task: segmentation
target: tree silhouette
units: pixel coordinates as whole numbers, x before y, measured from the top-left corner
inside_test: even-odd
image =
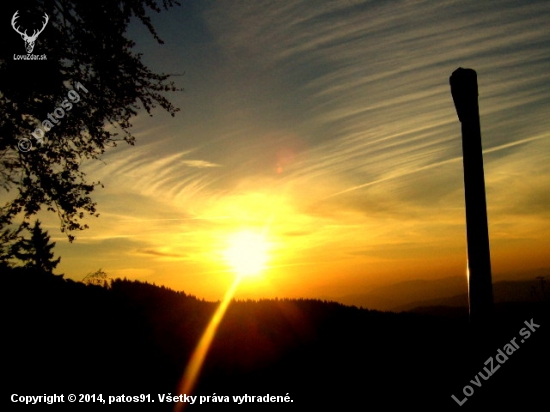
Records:
[[[100,268],[96,271],[88,274],[83,278],[82,283],[86,284],[87,285],[94,285],[99,286],[108,287],[108,277],[107,273]]]
[[[31,230],[31,239],[22,238],[13,246],[13,256],[24,263],[24,267],[53,275],[53,271],[60,262],[61,258],[53,259],[55,254],[51,251],[55,246],[56,242],[50,242],[50,237],[47,232],[42,229],[40,225],[40,221],[36,220]]]
[[[126,29],[133,16],[144,24],[158,43],[162,43],[148,15],[180,4],[174,0],[163,0],[161,5],[155,0],[109,0],[83,1],[50,0],[32,1],[22,0],[4,10],[4,19],[0,27],[0,111],[3,115],[0,119],[0,184],[11,196],[0,209],[0,231],[10,227],[16,217],[21,216],[25,222],[43,207],[58,214],[62,232],[66,233],[71,242],[74,238],[71,232],[89,227],[83,222],[85,215],[99,216],[90,194],[101,182],[89,182],[81,168],[82,162],[91,159],[99,159],[106,149],[122,141],[132,145],[135,139],[129,131],[131,118],[144,108],[148,114],[158,105],[173,116],[178,110],[163,96],[164,92],[181,90],[170,80],[170,75],[154,73],[141,62],[141,55],[132,50],[134,42],[126,37]],[[20,35],[8,23],[17,12],[18,31],[32,33],[34,29],[42,27],[45,14],[50,18],[36,42],[33,52],[47,59],[29,61],[15,58],[26,51]]]
[[[14,230],[10,228],[6,228],[0,231],[0,268],[4,271],[12,266],[10,261],[13,257],[13,243],[17,240],[20,233],[25,227],[29,227],[27,223]]]

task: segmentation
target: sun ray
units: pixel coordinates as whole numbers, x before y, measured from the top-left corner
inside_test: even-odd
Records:
[[[237,276],[220,303],[191,356],[178,387],[177,395],[182,394],[190,395],[196,384],[199,373],[206,358],[209,349],[218,327],[231,301],[241,279],[241,277]],[[175,402],[175,412],[181,412],[186,404],[182,402]]]
[[[225,260],[235,274],[235,278],[208,324],[192,354],[180,381],[177,394],[185,394],[190,395],[196,385],[198,377],[218,328],[232,299],[240,283],[245,277],[256,276],[264,270],[269,259],[270,244],[265,237],[268,225],[262,231],[244,230],[229,235],[226,243],[227,247],[222,254]],[[181,412],[186,404],[179,402],[175,404],[175,412]]]

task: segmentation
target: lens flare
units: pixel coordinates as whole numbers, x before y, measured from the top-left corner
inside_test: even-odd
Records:
[[[190,395],[196,385],[198,377],[216,332],[242,278],[259,275],[266,267],[269,256],[270,243],[266,239],[264,234],[267,229],[267,225],[263,232],[258,233],[251,230],[246,230],[235,233],[227,237],[227,247],[223,253],[223,257],[236,275],[234,280],[207,326],[190,358],[179,384],[177,394]],[[177,402],[174,407],[175,412],[181,412],[187,403]]]
[[[241,278],[238,276],[228,290],[209,323],[195,349],[185,370],[182,378],[178,386],[178,390],[177,395],[182,394],[190,395],[196,384],[198,376],[206,357],[208,351],[217,329],[233,297]],[[175,412],[181,412],[186,404],[178,401],[175,405]]]

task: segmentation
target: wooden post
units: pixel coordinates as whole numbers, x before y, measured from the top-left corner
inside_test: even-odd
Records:
[[[468,281],[470,322],[475,325],[486,324],[491,318],[493,311],[493,298],[487,211],[479,113],[477,75],[475,71],[471,69],[459,68],[452,73],[450,80],[451,92],[459,119],[461,123],[465,194],[468,265]]]

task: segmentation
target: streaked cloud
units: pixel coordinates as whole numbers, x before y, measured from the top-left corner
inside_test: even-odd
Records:
[[[149,275],[173,285],[191,285],[191,293],[204,296],[223,269],[213,256],[223,234],[240,226],[268,227],[276,240],[277,266],[289,268],[284,273],[272,270],[273,289],[282,293],[294,287],[304,291],[336,287],[342,292],[399,277],[459,273],[464,269],[464,210],[460,129],[447,79],[459,65],[477,70],[491,236],[496,269],[523,262],[520,251],[510,257],[511,243],[523,239],[531,250],[540,249],[550,233],[548,188],[550,172],[550,89],[550,43],[548,39],[548,1],[343,1],[253,0],[227,3],[215,1],[182,10],[158,21],[166,42],[163,51],[147,47],[153,68],[185,68],[185,93],[170,97],[183,112],[174,119],[139,116],[136,122],[137,146],[128,148],[119,147],[105,156],[105,164],[87,164],[90,177],[106,183],[106,189],[96,195],[103,216],[82,238],[123,236],[138,243],[132,249],[117,249],[128,259],[140,258]],[[529,260],[534,265],[550,265],[541,252]],[[181,23],[184,19],[196,19],[192,34]],[[151,263],[164,255],[163,267]]]

